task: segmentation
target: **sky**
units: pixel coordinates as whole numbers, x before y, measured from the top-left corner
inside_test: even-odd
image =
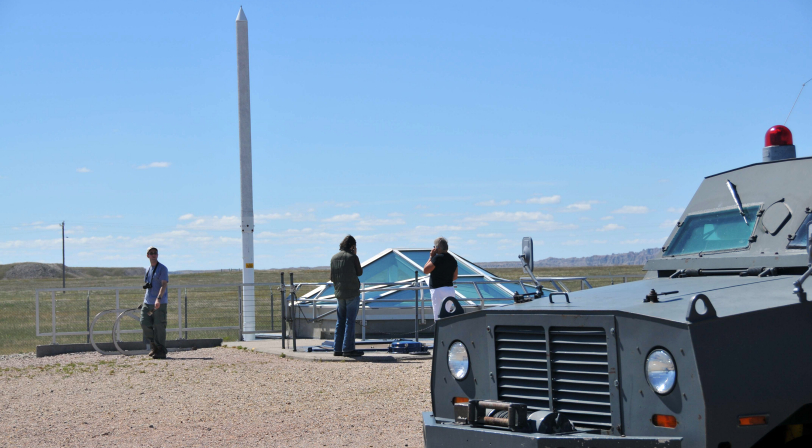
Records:
[[[345,2],[181,2],[29,2],[0,0],[0,191],[4,192],[0,217],[0,264],[29,261],[59,263],[62,257],[61,221],[65,221],[67,266],[146,266],[146,247],[155,245],[170,270],[241,267],[240,194],[235,20],[241,4],[248,19],[250,64],[256,269],[327,265],[345,234],[355,235],[362,261],[389,247],[430,248],[435,237],[446,236],[452,250],[472,261],[516,261],[524,235],[534,238],[535,258],[592,256],[661,247],[704,176],[760,161],[765,133],[771,126],[784,123],[804,82],[812,78],[812,3],[801,1],[759,2]],[[812,156],[812,86],[807,86],[788,121],[800,157]]]

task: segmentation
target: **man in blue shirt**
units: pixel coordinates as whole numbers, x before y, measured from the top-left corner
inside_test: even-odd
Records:
[[[145,274],[144,285],[145,293],[144,302],[141,308],[140,322],[144,336],[150,343],[151,349],[149,356],[155,359],[165,359],[167,352],[165,345],[166,338],[168,292],[168,269],[158,262],[158,248],[150,247],[147,251],[147,256],[150,261],[150,265]]]

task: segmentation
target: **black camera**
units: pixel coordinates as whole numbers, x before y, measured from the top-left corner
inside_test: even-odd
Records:
[[[141,287],[144,289],[148,289],[152,288],[152,284],[151,282],[147,282]]]

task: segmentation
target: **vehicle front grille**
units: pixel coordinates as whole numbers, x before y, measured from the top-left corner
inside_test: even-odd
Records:
[[[554,409],[566,415],[576,426],[607,429],[611,428],[610,390],[608,375],[608,359],[606,335],[604,328],[584,328],[552,327],[550,331],[550,353],[552,368]]]
[[[499,400],[526,404],[531,412],[537,410],[549,410],[548,352],[544,327],[526,327],[498,326],[496,331],[497,388]]]
[[[526,404],[530,411],[551,409],[550,400],[553,404],[552,409],[566,415],[576,426],[584,428],[610,429],[612,425],[609,380],[609,366],[606,335],[604,328],[564,327],[550,327],[546,333],[542,326],[498,326],[495,330],[497,373],[497,387],[499,400]]]

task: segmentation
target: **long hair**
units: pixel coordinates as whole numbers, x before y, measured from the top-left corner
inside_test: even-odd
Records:
[[[356,245],[356,241],[354,237],[350,235],[347,235],[342,241],[340,244],[339,249],[346,252],[350,252],[351,248]]]

